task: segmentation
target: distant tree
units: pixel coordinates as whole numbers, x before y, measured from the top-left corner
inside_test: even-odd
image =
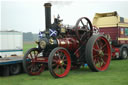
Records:
[[[23,33],[23,41],[33,41],[33,36],[32,32],[26,32],[28,33]]]
[[[33,34],[33,39],[34,41],[38,40],[38,34]]]
[[[23,39],[24,43],[25,41],[29,42],[38,40],[38,34],[34,34],[31,32],[26,32],[28,33],[23,33]]]

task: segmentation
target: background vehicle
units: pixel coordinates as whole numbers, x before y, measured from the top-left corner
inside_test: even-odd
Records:
[[[21,32],[13,31],[0,31],[0,75],[7,76],[11,74],[11,75],[15,75],[21,72],[22,65],[23,51],[23,34]]]
[[[128,19],[126,19],[122,17],[119,16],[117,12],[112,12],[108,13],[96,13],[94,18],[93,21],[93,25],[99,28],[99,33],[106,35],[106,36],[110,43],[112,48],[112,58],[115,59],[115,58],[122,59],[127,59],[128,57]]]

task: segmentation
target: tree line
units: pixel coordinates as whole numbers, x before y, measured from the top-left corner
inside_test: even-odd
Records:
[[[33,41],[38,40],[38,34],[34,34],[31,32],[26,32],[28,33],[23,33],[23,41],[25,42],[29,42]]]

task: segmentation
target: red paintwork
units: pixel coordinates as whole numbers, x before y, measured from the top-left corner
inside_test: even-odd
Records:
[[[102,37],[98,37],[100,38],[97,38],[96,42],[94,44],[92,54],[93,52],[93,61],[95,65],[98,70],[103,71],[107,69],[111,60],[111,51],[110,49],[109,51],[110,47],[109,43],[106,38]],[[101,42],[98,42],[99,41]]]
[[[102,27],[104,28],[100,28],[99,31],[101,34],[109,34],[112,40],[116,40],[120,46],[120,44],[128,44],[128,40],[118,40],[118,38],[128,38],[128,36],[125,35],[125,30],[124,32],[125,27]],[[121,29],[123,29],[123,34],[121,34]]]
[[[116,51],[112,52],[112,58],[115,59],[116,57],[116,53],[119,53],[120,56],[120,48],[119,48],[112,46],[112,50],[113,49]]]
[[[34,61],[37,62],[48,63],[48,57],[39,57]]]
[[[118,36],[118,28],[116,27],[103,27],[105,28],[100,28],[99,31],[101,34],[109,34],[112,40],[117,40]]]
[[[78,50],[79,44],[78,38],[77,40],[75,37],[67,37],[65,38],[61,38],[57,39],[58,43],[58,46],[61,47],[62,47],[66,48],[71,51],[75,51],[77,48]]]

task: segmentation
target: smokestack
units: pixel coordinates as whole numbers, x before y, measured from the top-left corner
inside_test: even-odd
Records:
[[[50,27],[51,27],[51,5],[52,7],[51,3],[46,3],[44,4],[45,10],[45,17],[46,29],[47,33],[48,32]]]

